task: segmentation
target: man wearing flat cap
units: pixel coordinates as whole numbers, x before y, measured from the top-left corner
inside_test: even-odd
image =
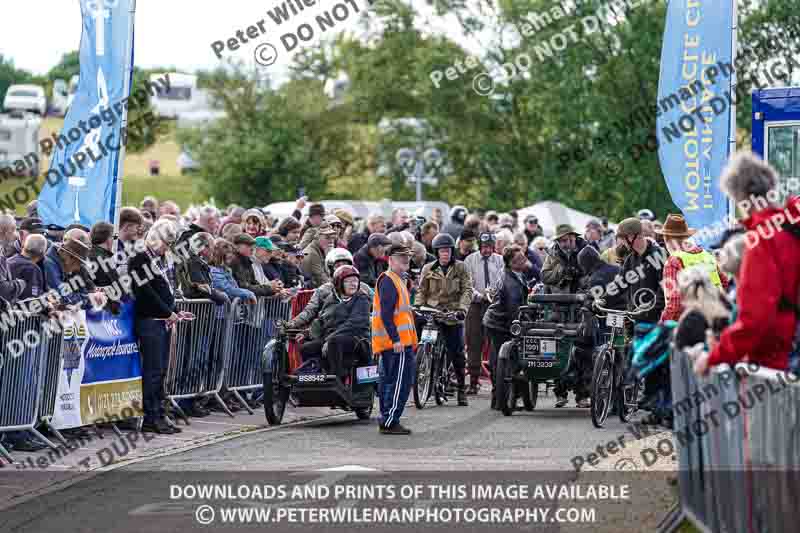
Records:
[[[642,221],[638,218],[632,217],[621,221],[617,229],[617,235],[627,246],[630,252],[623,264],[621,272],[614,285],[625,295],[628,311],[637,311],[633,317],[636,324],[657,324],[665,307],[665,299],[662,285],[663,279],[663,266],[667,261],[667,253],[652,240],[645,236]],[[664,402],[669,393],[669,376],[659,371],[648,374],[645,380],[645,401],[659,411],[665,406]],[[662,418],[654,413],[641,421],[645,424],[658,424]]]
[[[380,434],[395,435],[408,435],[412,431],[399,424],[416,372],[416,363],[415,352],[418,340],[406,279],[413,251],[402,244],[392,244],[388,252],[390,268],[379,276],[373,300],[373,310],[371,324],[373,354],[379,361],[379,399],[381,416],[379,428]]]
[[[577,259],[578,254],[586,244],[584,239],[568,224],[561,224],[556,227],[553,244],[548,250],[541,272],[542,281],[546,286],[550,293],[576,293],[580,286],[581,273]]]
[[[390,239],[382,233],[372,233],[369,237],[367,242],[353,257],[354,266],[358,269],[360,276],[360,280],[371,288],[375,287],[377,280],[381,273],[386,270],[385,256],[385,252],[392,243]]]
[[[325,258],[328,251],[336,238],[337,233],[328,223],[323,221],[317,230],[315,239],[304,249],[305,256],[302,262],[302,272],[311,279],[312,288],[317,288],[330,281],[330,275],[325,264]]]
[[[253,258],[253,247],[255,244],[255,239],[247,233],[240,233],[234,237],[233,242],[237,249],[237,260],[232,268],[232,272],[235,279],[240,288],[252,291],[257,297],[269,297],[274,295],[279,292],[283,285],[278,282],[270,282],[264,278],[265,283],[260,283],[256,275],[255,267],[261,268],[256,264]]]

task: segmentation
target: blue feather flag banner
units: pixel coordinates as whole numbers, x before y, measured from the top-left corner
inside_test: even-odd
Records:
[[[44,223],[65,227],[75,222],[90,227],[98,221],[114,222],[118,181],[122,163],[120,156],[124,149],[122,123],[126,116],[133,66],[133,10],[136,0],[80,0],[83,26],[80,47],[80,75],[78,89],[66,115],[62,131],[51,139],[53,154],[38,201],[38,212]],[[50,143],[44,141],[43,147]]]
[[[733,0],[671,0],[668,5],[662,47],[657,107],[657,131],[660,165],[673,201],[693,228],[708,228],[727,219],[728,203],[718,185],[719,177],[728,158],[728,140],[731,122],[731,100],[730,89],[733,59]]]

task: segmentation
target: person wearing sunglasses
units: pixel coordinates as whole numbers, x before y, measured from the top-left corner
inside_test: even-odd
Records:
[[[539,226],[538,219],[535,215],[529,215],[525,217],[524,224],[524,232],[526,237],[528,241],[528,246],[538,237],[543,236],[543,232],[541,227]]]

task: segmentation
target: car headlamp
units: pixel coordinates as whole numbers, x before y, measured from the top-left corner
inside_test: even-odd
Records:
[[[516,321],[513,321],[510,327],[510,331],[511,335],[516,337],[521,335],[522,331],[522,328],[520,323],[518,320],[514,320]]]

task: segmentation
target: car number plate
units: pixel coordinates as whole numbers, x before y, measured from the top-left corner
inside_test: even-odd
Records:
[[[556,354],[556,350],[557,344],[555,339],[543,339],[532,337],[523,337],[523,353],[526,358],[547,359],[554,359]]]
[[[305,374],[298,376],[298,382],[325,382],[327,378],[325,374]]]
[[[608,314],[606,318],[606,324],[610,327],[619,328],[623,328],[625,320],[623,315],[615,314]]]
[[[552,368],[556,362],[552,360],[530,360],[526,363],[528,368]]]
[[[378,381],[379,374],[378,373],[378,365],[370,365],[372,366],[357,367],[357,379],[358,383],[365,383],[374,382]]]
[[[434,329],[423,329],[422,335],[421,342],[425,342],[432,343],[436,342],[438,335],[438,331]]]

